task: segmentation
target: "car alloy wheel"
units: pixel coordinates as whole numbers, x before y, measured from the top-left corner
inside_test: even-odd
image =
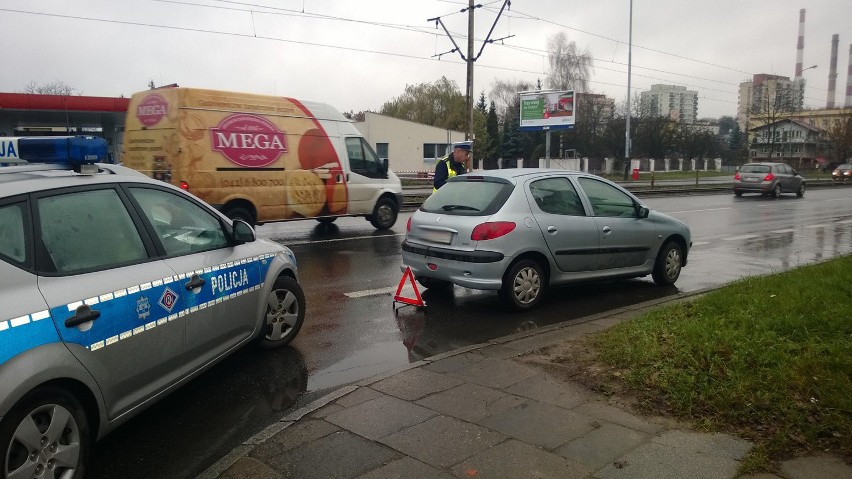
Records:
[[[297,281],[289,277],[283,276],[276,279],[275,283],[267,298],[267,308],[265,318],[265,327],[259,343],[264,347],[270,348],[282,346],[289,343],[296,335],[301,327],[304,320],[306,303],[303,291]]]

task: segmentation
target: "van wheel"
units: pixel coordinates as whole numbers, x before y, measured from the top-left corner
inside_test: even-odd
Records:
[[[82,406],[77,399],[62,389],[51,387],[44,387],[34,391],[8,414],[0,425],[0,477],[57,477],[80,478],[84,477],[84,469],[89,452],[91,439],[87,417]]]
[[[268,296],[264,327],[259,340],[261,346],[268,349],[279,347],[287,344],[296,336],[304,321],[306,304],[303,290],[296,280],[285,275],[277,278]]]
[[[256,225],[254,216],[247,209],[240,207],[232,207],[225,210],[224,214],[232,220],[239,219],[244,221],[250,225],[254,227]]]
[[[383,230],[389,229],[395,224],[398,213],[398,209],[395,202],[388,198],[380,198],[374,208],[373,213],[368,218],[371,223],[376,229]]]
[[[318,216],[317,221],[322,224],[330,224],[336,221],[337,217],[319,217]]]

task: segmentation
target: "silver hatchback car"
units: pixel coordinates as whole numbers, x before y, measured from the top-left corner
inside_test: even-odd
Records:
[[[252,340],[267,348],[286,344],[295,337],[305,318],[305,297],[297,279],[296,259],[289,248],[255,238],[253,228],[239,220],[232,221],[186,192],[124,167],[91,162],[105,157],[106,143],[98,139],[72,137],[55,139],[0,138],[6,151],[33,160],[61,163],[0,166],[0,477],[82,477],[92,442]]]
[[[426,200],[410,219],[402,246],[403,269],[410,267],[417,280],[426,288],[438,288],[453,284],[469,288],[498,291],[501,299],[513,310],[528,310],[538,305],[546,288],[575,282],[651,276],[658,285],[672,285],[686,264],[691,242],[690,229],[679,220],[651,210],[630,193],[613,182],[581,172],[546,169],[505,169],[479,172],[454,177]]]
[[[793,168],[785,163],[757,162],[741,165],[734,178],[734,194],[738,197],[745,193],[759,193],[765,196],[779,197],[783,193],[794,193],[800,198],[805,195],[806,181]]]

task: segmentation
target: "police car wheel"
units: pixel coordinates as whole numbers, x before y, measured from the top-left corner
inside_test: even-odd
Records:
[[[305,297],[302,289],[296,280],[284,276],[277,278],[267,299],[267,305],[264,328],[259,340],[261,346],[267,348],[279,347],[289,343],[297,334],[303,323],[305,314]]]
[[[371,223],[376,229],[385,230],[390,229],[395,224],[398,213],[398,209],[395,202],[386,197],[380,199],[375,206],[372,214],[368,218]]]
[[[6,416],[0,426],[0,458],[1,462],[0,477],[57,477],[80,478],[84,477],[84,469],[90,448],[90,434],[87,416],[78,400],[63,390],[52,387],[39,388],[31,393]]]

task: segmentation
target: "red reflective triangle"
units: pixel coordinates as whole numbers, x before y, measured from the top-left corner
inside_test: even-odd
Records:
[[[410,267],[407,267],[401,279],[394,297],[394,301],[397,301],[411,305],[425,307],[425,304],[421,297],[415,282],[413,274],[411,271]],[[415,298],[408,298],[401,295],[402,290],[406,283],[407,280],[411,285],[414,291]]]

